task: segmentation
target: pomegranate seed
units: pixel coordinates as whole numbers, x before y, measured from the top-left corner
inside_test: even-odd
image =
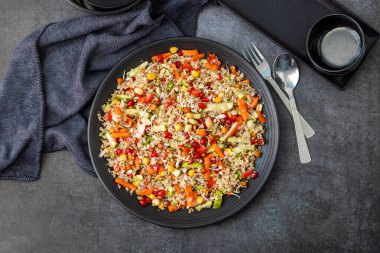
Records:
[[[234,123],[235,121],[236,123],[237,117],[236,115],[232,115],[231,118],[231,119]]]
[[[157,61],[160,63],[164,61],[164,57],[160,54],[158,55],[157,56]]]
[[[222,77],[221,73],[218,73],[217,81],[218,80],[222,80]]]
[[[193,156],[194,159],[198,159],[201,158],[201,155],[197,153],[196,152]]]
[[[211,158],[211,162],[212,164],[216,164],[216,159],[215,158]]]
[[[130,179],[134,179],[132,178],[134,177],[132,173],[130,173],[129,176]]]
[[[204,119],[202,118],[201,118],[197,121],[200,123],[204,123]]]
[[[128,102],[128,106],[134,106],[134,104],[135,104],[133,100],[129,100]]]
[[[120,138],[116,138],[115,141],[115,142],[119,144],[120,142]]]
[[[158,195],[158,191],[156,190],[155,190],[151,193],[156,196]]]
[[[182,50],[178,50],[177,53],[179,56],[183,56],[183,51]]]
[[[198,142],[193,142],[193,148],[198,148],[200,146]]]
[[[145,203],[148,204],[152,202],[152,201],[149,197],[145,197]]]
[[[122,150],[118,148],[117,150],[116,148],[116,154],[119,155],[120,155],[124,152]]]
[[[207,144],[207,139],[204,137],[203,137],[200,142],[200,144],[205,145]]]
[[[145,207],[147,204],[144,200],[140,200],[139,202],[140,206]]]
[[[192,88],[194,84],[193,85],[193,81],[190,81],[189,84]]]
[[[198,148],[197,147],[196,152],[199,154],[203,154],[207,153],[207,148],[206,148],[203,146]]]
[[[258,172],[256,171],[254,171],[252,177],[254,179],[256,179],[258,176]]]
[[[188,158],[190,159],[186,162],[189,164],[195,163],[193,162],[195,161],[191,158]]]
[[[258,139],[257,141],[257,139],[252,139],[250,142],[252,145],[257,144]]]
[[[131,153],[132,149],[130,148],[126,148],[124,152],[126,154],[127,154]]]
[[[209,88],[211,88],[211,82],[209,82],[205,85]]]
[[[232,124],[232,120],[230,119],[226,119],[226,123],[227,125],[231,125]]]
[[[216,144],[216,140],[211,140],[210,143],[212,144]]]
[[[200,99],[201,98],[205,97],[205,93],[204,92],[200,92],[199,95]]]
[[[168,139],[172,138],[172,134],[168,131],[165,131],[164,133],[164,137]]]
[[[153,152],[151,155],[151,157],[158,157],[158,153],[157,152]]]
[[[247,171],[242,174],[242,178],[247,178],[253,174],[253,171],[251,170],[249,170]]]
[[[185,136],[186,139],[189,139],[190,138],[190,134],[186,133]]]
[[[182,65],[183,64],[179,61],[176,61],[175,64],[177,68],[180,68]]]
[[[206,108],[206,105],[204,103],[200,103],[198,104],[199,108],[204,109]]]
[[[265,143],[265,139],[263,138],[258,140],[257,141],[258,146],[259,145],[263,145]]]
[[[203,97],[205,98],[202,98],[202,102],[210,102],[210,101],[207,97]]]
[[[158,193],[159,198],[160,197],[164,197],[166,195],[166,191],[164,190],[159,190]]]

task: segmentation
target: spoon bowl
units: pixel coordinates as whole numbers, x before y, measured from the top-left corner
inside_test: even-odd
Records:
[[[293,57],[288,54],[281,54],[276,57],[276,58],[273,65],[273,75],[276,82],[284,89],[288,88],[293,89],[295,88],[298,82],[299,78],[299,71],[298,66],[296,62]]]

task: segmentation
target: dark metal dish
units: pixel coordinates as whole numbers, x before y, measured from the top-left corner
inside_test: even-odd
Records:
[[[241,209],[252,200],[262,187],[268,178],[277,156],[279,144],[279,124],[275,105],[269,91],[261,77],[251,65],[246,60],[233,50],[221,44],[208,40],[197,38],[172,38],[154,42],[138,49],[133,52],[120,61],[108,74],[101,85],[94,99],[91,110],[88,128],[88,137],[90,154],[93,165],[100,180],[105,187],[117,201],[129,211],[138,217],[152,223],[168,227],[181,228],[190,228],[208,225],[222,220],[232,215]],[[260,176],[255,180],[249,182],[248,188],[243,190],[239,195],[241,198],[231,196],[223,199],[223,205],[218,209],[210,209],[199,212],[188,213],[186,210],[170,213],[167,211],[160,211],[155,207],[141,207],[136,197],[130,194],[123,189],[119,189],[112,176],[108,171],[108,167],[104,158],[99,158],[100,146],[99,135],[101,123],[98,119],[97,114],[101,110],[101,106],[105,103],[117,87],[116,78],[121,77],[124,71],[133,68],[143,61],[150,60],[152,56],[168,51],[171,46],[186,49],[192,49],[196,48],[201,52],[211,52],[216,54],[222,62],[237,66],[251,82],[262,97],[262,101],[265,103],[264,110],[267,119],[266,130],[266,138],[267,142],[263,147],[263,156],[256,163],[256,169]]]

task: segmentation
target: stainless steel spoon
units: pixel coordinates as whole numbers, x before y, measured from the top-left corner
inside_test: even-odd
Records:
[[[281,54],[276,57],[273,68],[274,76],[277,83],[282,84],[284,89],[288,95],[291,107],[291,111],[293,118],[294,123],[300,159],[301,163],[307,163],[311,162],[311,158],[301,124],[293,92],[298,82],[299,78],[299,70],[296,61],[290,55],[286,54]]]

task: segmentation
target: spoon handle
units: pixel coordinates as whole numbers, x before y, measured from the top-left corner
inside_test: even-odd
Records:
[[[286,107],[291,114],[292,111],[291,106],[289,101],[287,97],[284,92],[280,89],[279,85],[274,81],[272,77],[267,78],[267,82],[268,81],[279,96]],[[315,132],[308,122],[304,119],[302,115],[298,113],[300,118],[301,124],[304,134],[306,138],[311,138],[315,133]]]
[[[289,97],[289,101],[291,106],[293,119],[295,125],[295,129],[298,147],[299,154],[301,163],[307,163],[311,162],[311,157],[309,151],[304,134],[302,129],[300,120],[299,115],[296,104],[293,94],[292,90],[288,91]]]

